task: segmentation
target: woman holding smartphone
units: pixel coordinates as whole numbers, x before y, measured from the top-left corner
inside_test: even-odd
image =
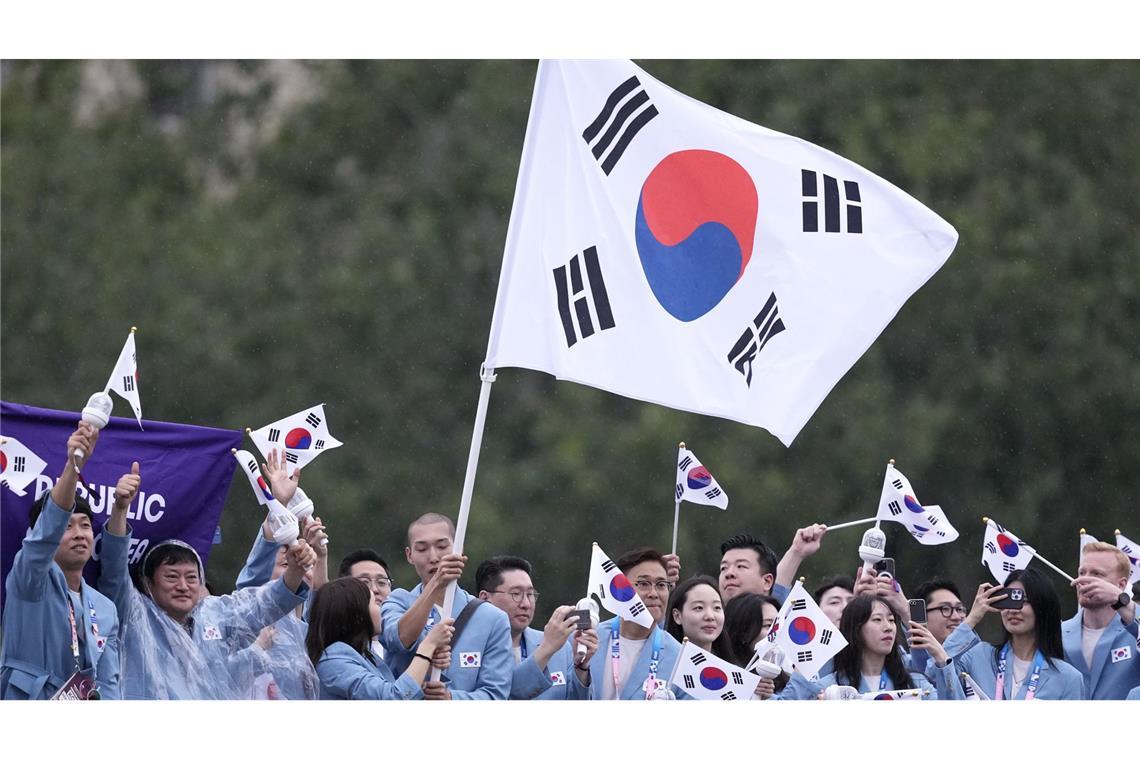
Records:
[[[805,699],[818,698],[830,685],[851,686],[861,694],[917,689],[922,689],[922,699],[935,700],[939,697],[931,683],[923,674],[909,672],[898,649],[900,624],[897,617],[884,600],[869,594],[861,594],[850,601],[842,613],[839,629],[849,644],[835,656],[833,673],[821,677],[817,682],[810,682],[798,673],[794,674],[783,692],[777,695],[775,699]]]
[[[981,583],[969,615],[944,642],[945,652],[931,651],[931,656],[941,667],[949,657],[956,673],[951,676],[947,667],[940,676],[953,680],[939,685],[957,698],[964,698],[960,674],[967,673],[983,693],[993,699],[1084,699],[1084,682],[1081,674],[1064,660],[1059,599],[1051,584],[1035,569],[1025,569],[1010,573],[1004,586]],[[975,632],[977,625],[988,612],[1000,611],[1004,635],[997,647],[981,640]]]

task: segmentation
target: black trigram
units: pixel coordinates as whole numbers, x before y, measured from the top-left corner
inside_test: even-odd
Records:
[[[832,638],[833,634],[831,630],[825,629],[821,634],[819,641],[820,644],[824,645],[828,645]]]
[[[936,532],[938,536],[943,538],[947,535],[945,531],[940,530],[936,531]]]
[[[1018,569],[1016,565],[1012,563],[1008,562],[1002,562],[1002,569],[1007,572],[1012,572]]]
[[[676,492],[676,500],[679,501],[682,499],[684,492],[684,487],[682,484],[678,484],[675,486]]]
[[[1131,546],[1126,545],[1122,547],[1120,547],[1121,551],[1127,554],[1132,554],[1132,550]]]
[[[685,674],[683,677],[684,684],[687,689],[691,689],[695,688],[695,681],[691,675]]]
[[[927,516],[927,520],[932,526],[936,526],[939,522],[938,518],[932,515],[928,514]]]
[[[893,516],[897,516],[901,513],[902,509],[897,501],[893,501],[888,504],[889,510]]]
[[[797,661],[802,663],[809,662],[813,660],[813,653],[809,650],[804,650],[797,652]]]
[[[900,491],[904,489],[904,485],[901,480],[895,479],[892,483],[896,489],[900,490]]]
[[[309,413],[309,415],[305,418],[305,422],[311,426],[311,427],[316,428],[321,424],[321,418],[314,413]]]
[[[743,685],[743,681],[742,674],[737,671],[732,671],[732,677],[733,683],[737,685]]]
[[[557,294],[557,303],[568,347],[572,347],[578,340],[578,333],[584,340],[596,332],[590,311],[591,299],[597,320],[598,329],[605,330],[615,326],[606,289],[599,264],[596,247],[592,246],[583,251],[582,255],[575,254],[566,265],[554,269],[553,273]],[[583,259],[589,287],[587,294],[582,273]],[[570,304],[574,297],[572,313]],[[574,325],[577,316],[577,331]]]
[[[318,439],[314,445],[314,450],[320,450],[324,448],[325,444],[325,439]]]
[[[690,658],[693,665],[697,666],[702,664],[706,661],[707,657],[702,653],[696,653]]]
[[[991,554],[996,553],[997,549],[993,542],[987,542],[985,545],[986,550]]]
[[[582,136],[596,160],[600,161],[603,172],[608,176],[632,140],[641,129],[658,114],[656,107],[652,104],[636,76],[632,76],[613,91],[595,119],[583,132]],[[621,108],[614,113],[620,102]]]
[[[738,699],[733,691],[729,691],[721,694],[720,698],[724,701],[732,701]]]
[[[753,321],[753,325],[745,329],[728,354],[728,361],[744,376],[749,387],[753,376],[752,363],[771,338],[785,329],[784,323],[779,317],[776,295],[772,293],[761,311]]]
[[[123,386],[124,392],[133,392],[135,389],[135,381],[133,375],[128,375],[123,377]]]
[[[293,452],[286,451],[285,456],[286,460],[294,464],[298,462],[299,458],[297,454]]]
[[[633,604],[630,608],[630,613],[634,618],[640,615],[647,610],[644,605],[639,601]]]
[[[256,462],[252,458],[246,462],[247,469],[252,475],[257,475],[258,470]]]
[[[14,459],[13,468],[15,472],[24,472],[26,464],[26,458],[23,456],[15,456]]]
[[[616,568],[616,566],[611,560],[607,559],[602,563],[603,570],[607,573],[613,572]]]
[[[807,605],[806,600],[802,599],[797,599],[793,601],[791,606],[791,610],[796,611],[801,611],[805,609]]]
[[[269,432],[268,439],[271,442],[279,442],[281,433],[280,430],[275,428],[271,428]]]
[[[801,169],[803,197],[803,232],[819,232],[819,196],[818,179],[820,175],[816,171]],[[824,215],[825,232],[841,233],[841,205],[839,184],[836,178],[823,174]],[[844,180],[843,185],[846,210],[846,233],[862,233],[862,215],[861,198],[858,182]]]
[[[686,471],[692,462],[692,456],[685,456],[678,464],[678,468],[682,471]]]
[[[704,493],[707,499],[713,500],[719,497],[722,493],[721,489],[715,487]]]

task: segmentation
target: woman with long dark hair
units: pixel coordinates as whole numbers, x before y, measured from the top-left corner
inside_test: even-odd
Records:
[[[837,685],[854,687],[860,694],[883,693],[921,688],[923,699],[934,700],[938,698],[933,686],[923,674],[909,672],[898,650],[900,624],[892,609],[881,599],[869,594],[861,594],[848,603],[841,616],[839,630],[849,644],[834,656],[833,673],[821,677],[817,682],[810,682],[798,673],[793,675],[787,688],[777,697],[785,699],[801,699],[817,697],[830,686]]]
[[[778,613],[779,606],[774,598],[767,595],[746,592],[737,594],[725,604],[725,629],[734,658],[733,662],[741,667],[746,667],[753,657],[756,643],[766,637]],[[755,693],[758,698],[767,699],[784,688],[789,678],[786,673],[781,672],[775,679],[762,678]]]
[[[315,592],[310,612],[306,646],[308,655],[315,667],[320,684],[320,699],[423,699],[421,685],[430,668],[437,648],[447,648],[452,638],[454,620],[450,618],[437,623],[419,645],[406,671],[397,679],[386,663],[372,654],[370,646],[372,638],[379,633],[381,625],[379,601],[369,587],[359,579],[346,577],[329,582]]]
[[[944,642],[945,656],[951,658],[954,672],[945,688],[956,698],[964,698],[962,673],[968,675],[978,689],[993,699],[1083,699],[1085,682],[1079,671],[1065,661],[1061,633],[1060,599],[1050,582],[1034,568],[1010,572],[1003,587],[985,583],[980,585],[969,615]],[[1005,635],[997,646],[981,641],[974,630],[987,612],[998,611],[993,604],[1008,598],[1013,589],[1021,589],[1024,600],[1020,607],[999,609]]]
[[[666,632],[680,642],[686,637],[695,645],[729,662],[734,661],[734,656],[724,629],[724,612],[722,599],[715,579],[704,575],[698,575],[679,583],[669,596],[665,612]]]

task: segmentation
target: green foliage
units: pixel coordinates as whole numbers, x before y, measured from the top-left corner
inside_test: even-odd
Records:
[[[427,509],[456,514],[535,69],[534,62],[296,62],[4,63],[2,98],[3,395],[8,400],[74,410],[103,379],[129,325],[136,324],[147,417],[230,428],[257,426],[320,401],[327,403],[333,432],[347,444],[313,464],[303,479],[332,535],[333,558],[364,544],[388,557],[401,585],[416,582],[400,555],[406,522]],[[638,543],[667,548],[672,524],[671,482],[676,442],[686,440],[732,495],[728,512],[683,506],[680,548],[686,572],[716,572],[719,541],[743,529],[762,536],[782,552],[797,526],[869,516],[875,510],[884,462],[893,456],[926,501],[940,503],[963,534],[957,543],[927,550],[889,525],[885,527],[905,581],[944,571],[968,586],[984,579],[979,557],[983,514],[1000,519],[1052,560],[1072,569],[1079,527],[1109,539],[1113,528],[1140,533],[1128,495],[1140,489],[1140,363],[1133,329],[1140,323],[1140,261],[1136,247],[1136,189],[1140,184],[1140,69],[1130,62],[665,62],[645,62],[646,70],[681,91],[754,122],[831,148],[897,184],[954,224],[961,236],[956,252],[831,393],[790,450],[760,429],[640,403],[524,370],[502,370],[493,392],[467,543],[471,564],[500,551],[528,556],[549,608],[580,597],[592,540],[615,555]],[[235,578],[261,515],[241,483],[231,491],[209,575],[223,589]],[[855,568],[859,533],[837,532],[802,570],[811,579]]]

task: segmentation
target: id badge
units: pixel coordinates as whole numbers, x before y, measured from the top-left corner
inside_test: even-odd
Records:
[[[50,699],[64,701],[99,700],[100,696],[95,681],[90,675],[76,671]]]

